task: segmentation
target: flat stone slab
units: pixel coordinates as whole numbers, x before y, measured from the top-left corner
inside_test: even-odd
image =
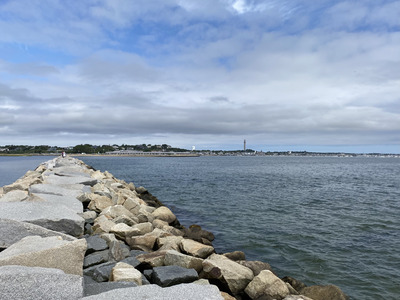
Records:
[[[57,236],[61,236],[65,240],[73,241],[77,239],[73,237],[59,232],[50,230],[40,226],[34,224],[7,219],[0,219],[0,248],[7,248],[13,244],[19,241],[25,237],[34,235],[44,237]]]
[[[61,204],[42,202],[25,201],[23,202],[9,202],[1,203],[0,208],[0,219],[9,219],[32,223],[46,228],[52,230],[57,231],[74,236],[81,236],[84,231],[84,219],[78,215],[72,210],[65,205]]]
[[[84,185],[80,184],[68,185],[59,186],[61,185],[43,184],[34,184],[29,187],[29,192],[32,193],[47,194],[51,194],[61,196],[69,196],[75,198],[79,197],[83,192]]]
[[[60,269],[69,274],[73,274],[82,276],[83,261],[86,248],[86,240],[82,239],[77,239],[73,241],[64,240],[58,236],[47,237],[43,238],[39,236],[29,236],[22,239],[1,252],[0,253],[0,266],[11,265],[16,265],[32,267],[43,267]]]
[[[0,197],[0,203],[3,202],[19,202],[27,200],[29,197],[27,192],[26,191],[18,190],[13,190],[9,192]]]
[[[126,288],[137,287],[137,285],[133,282],[125,282],[119,281],[121,282],[109,282],[93,283],[84,285],[84,296],[88,296],[95,295],[109,291],[116,289]]]
[[[44,179],[44,183],[49,184],[57,185],[76,184],[81,184],[86,185],[93,186],[98,182],[97,179],[94,179],[90,177],[80,175],[69,177],[71,176],[60,176],[53,174],[48,175],[50,176],[45,176]]]
[[[198,279],[198,273],[193,269],[188,269],[178,266],[161,266],[153,268],[152,278],[153,282],[163,287],[167,287],[182,283],[189,283],[194,281]]]
[[[83,291],[82,282],[82,277],[77,275],[65,274],[62,270],[56,269],[35,267],[13,266],[0,266],[0,298],[3,300],[22,300],[31,299],[52,300],[56,299],[63,300],[68,300],[81,299]]]
[[[66,195],[43,194],[40,193],[35,193],[31,195],[41,198],[43,201],[54,204],[64,205],[75,212],[76,213],[83,213],[83,205],[81,201],[72,196]]]
[[[181,284],[171,287],[163,288],[156,285],[148,285],[129,288],[117,289],[95,295],[81,298],[87,300],[101,300],[118,299],[153,300],[179,299],[202,300],[206,299],[209,300],[224,300],[217,287],[213,285]]]

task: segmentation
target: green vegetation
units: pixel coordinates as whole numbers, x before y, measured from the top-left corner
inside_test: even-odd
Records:
[[[159,145],[143,144],[137,145],[125,145],[127,144],[119,145],[102,145],[81,144],[71,147],[63,147],[43,145],[38,146],[20,145],[10,145],[0,146],[0,155],[12,155],[55,154],[59,154],[65,151],[66,153],[73,154],[103,154],[107,152],[122,150],[127,150],[147,152],[152,152],[156,151],[163,152],[186,152],[189,150],[178,148],[174,148],[169,145],[165,144]]]

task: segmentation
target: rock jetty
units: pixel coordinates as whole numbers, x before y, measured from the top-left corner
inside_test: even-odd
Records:
[[[36,170],[28,172],[14,183],[0,188],[0,294],[2,300],[35,299],[186,299],[194,300],[216,299],[339,300],[348,298],[337,286],[307,286],[291,277],[278,278],[268,263],[257,261],[247,261],[243,252],[217,253],[212,244],[214,235],[195,224],[186,228],[180,224],[175,215],[155,197],[144,188],[118,179],[108,172],[97,171],[77,159],[69,157],[58,157],[40,165]]]

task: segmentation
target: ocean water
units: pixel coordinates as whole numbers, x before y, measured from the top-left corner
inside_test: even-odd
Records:
[[[176,158],[102,157],[79,157],[86,163],[102,171],[108,170],[118,178],[145,187],[173,210],[182,224],[186,226],[196,223],[216,234],[216,239],[213,243],[219,253],[237,250],[244,251],[248,260],[259,260],[270,263],[275,272],[280,276],[291,276],[309,285],[318,284],[336,284],[353,299],[399,299],[400,292],[400,158],[382,158],[288,157],[210,157]],[[0,186],[4,175],[4,162],[0,156]],[[8,166],[20,165],[20,162],[11,163],[6,159]],[[19,176],[27,172],[25,168]]]

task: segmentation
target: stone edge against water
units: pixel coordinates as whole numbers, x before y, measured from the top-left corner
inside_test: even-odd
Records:
[[[36,195],[30,192],[30,186],[36,185],[42,191],[48,192],[50,196],[42,197],[41,200],[51,199],[53,201],[62,200],[62,189],[70,202],[73,194],[85,209],[80,215],[84,223],[79,224],[83,231],[72,231],[78,237],[85,232],[85,237],[98,238],[106,242],[107,248],[103,245],[100,250],[91,247],[85,260],[91,259],[90,265],[82,271],[85,276],[84,286],[97,283],[98,292],[116,287],[117,290],[98,294],[93,297],[109,293],[124,293],[117,283],[101,285],[103,281],[117,279],[112,274],[117,262],[122,261],[118,265],[127,269],[121,269],[117,275],[125,281],[130,281],[130,274],[142,274],[142,280],[134,279],[139,286],[136,291],[141,293],[147,290],[152,290],[153,299],[161,299],[155,290],[161,289],[161,293],[184,290],[192,286],[191,290],[203,290],[193,283],[183,283],[201,278],[212,285],[203,289],[204,296],[208,290],[213,290],[215,299],[230,299],[234,296],[238,299],[256,299],[260,297],[273,297],[287,300],[293,296],[303,299],[311,299],[318,300],[329,294],[332,300],[348,299],[337,286],[332,294],[332,286],[317,286],[304,289],[305,285],[289,277],[280,279],[271,272],[269,264],[255,261],[245,261],[244,253],[239,251],[221,255],[216,253],[212,246],[213,234],[202,229],[197,225],[193,225],[188,228],[181,226],[175,215],[155,197],[142,187],[136,188],[133,183],[127,183],[116,178],[108,172],[97,171],[77,159],[68,157],[54,159],[41,164],[35,171],[31,171],[11,185],[1,188],[4,194],[14,191],[26,191],[29,197],[15,195],[24,199],[20,203],[38,200]],[[170,263],[199,275],[181,280],[177,273],[175,278],[159,278]],[[155,288],[154,283],[169,282],[177,284],[168,288]],[[97,262],[94,258],[99,250],[104,254],[99,255]],[[100,271],[103,265],[109,265],[104,271]],[[300,295],[303,289],[308,297]],[[152,283],[150,287],[139,285]],[[153,269],[157,271],[157,275],[153,275]],[[170,273],[166,272],[166,277],[171,277]],[[175,299],[188,299],[186,294],[184,298]],[[0,208],[2,203],[0,193]]]

